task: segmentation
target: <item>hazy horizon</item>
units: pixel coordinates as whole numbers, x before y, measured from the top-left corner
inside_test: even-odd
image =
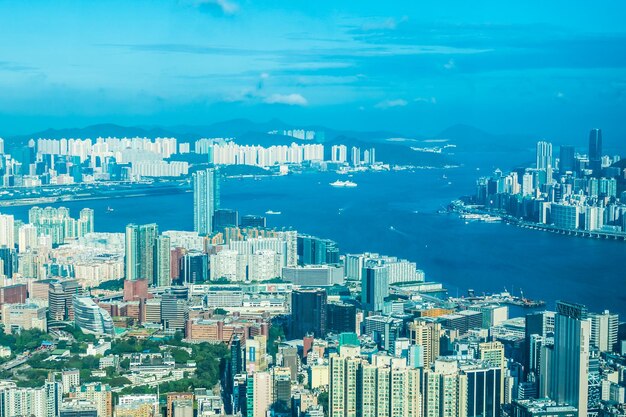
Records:
[[[183,0],[158,2],[112,2],[76,5],[68,2],[0,3],[0,79],[0,136],[32,133],[49,128],[80,127],[100,123],[142,126],[203,125],[236,118],[264,121],[277,118],[294,125],[323,125],[345,130],[387,130],[412,135],[432,136],[452,125],[465,124],[493,133],[517,133],[545,137],[557,143],[578,142],[593,126],[602,128],[606,137],[617,141],[626,134],[621,117],[626,111],[626,32],[623,27],[624,7],[617,1],[594,4],[558,1],[547,4],[535,1],[504,7],[492,0],[478,5],[455,1],[443,5],[364,2],[346,4],[324,1],[308,4],[271,0],[260,5],[240,0]]]

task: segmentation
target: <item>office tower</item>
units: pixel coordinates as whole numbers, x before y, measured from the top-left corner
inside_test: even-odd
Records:
[[[80,286],[76,280],[64,280],[62,281],[54,281],[49,284],[48,300],[49,304],[49,319],[55,321],[74,320],[74,315],[73,296],[80,292]]]
[[[327,303],[327,323],[326,330],[333,333],[354,332],[356,331],[356,305],[344,303],[338,302],[340,303]]]
[[[291,370],[288,368],[280,366],[276,366],[271,369],[270,373],[272,377],[272,383],[273,385],[272,390],[273,394],[272,399],[272,409],[277,412],[290,412],[291,408]]]
[[[214,169],[199,170],[193,174],[194,208],[194,230],[201,235],[209,235],[214,232],[213,221],[213,217],[216,210],[220,208],[220,184],[218,172]]]
[[[571,146],[564,145],[560,147],[559,157],[560,155],[559,162],[559,170],[561,174],[562,174],[568,171],[574,172],[576,168],[575,163],[576,165],[575,154],[575,147]]]
[[[130,224],[126,226],[125,249],[125,271],[127,280],[147,279],[151,282],[154,278],[154,252],[155,242],[158,235],[158,226],[155,224],[140,225]]]
[[[291,381],[296,381],[297,379],[299,367],[299,361],[298,350],[295,346],[283,345],[278,347],[278,354],[280,358],[279,363],[282,366],[289,369]]]
[[[236,376],[245,373],[246,366],[245,365],[245,350],[239,335],[234,334],[230,343],[230,355],[227,379],[225,386],[226,396],[231,401],[226,401],[227,412],[233,413],[237,409],[237,405],[234,400],[234,394],[235,380]]]
[[[382,349],[388,352],[392,355],[396,353],[395,350],[396,341],[401,335],[404,324],[402,320],[397,318],[387,316],[375,315],[365,317],[365,334],[369,335],[378,345]]]
[[[9,247],[3,246],[0,249],[0,260],[2,263],[2,268],[0,269],[0,273],[8,278],[12,278],[14,273],[18,272],[18,260],[17,253],[13,247],[13,246]]]
[[[252,215],[245,215],[241,217],[240,228],[266,228],[266,219],[264,216]]]
[[[387,267],[379,266],[367,266],[362,269],[361,284],[361,302],[364,309],[368,311],[381,311],[386,297],[389,295],[389,284]]]
[[[435,361],[434,370],[427,370],[425,376],[424,399],[424,417],[467,417],[467,375],[459,373],[458,364],[456,360],[443,360],[439,359]]]
[[[526,348],[525,363],[525,369],[527,373],[531,370],[536,370],[536,368],[530,366],[530,359],[533,354],[531,350],[530,351],[531,344],[530,342],[532,335],[539,335],[544,339],[548,337],[552,338],[554,334],[555,318],[555,312],[545,311],[544,312],[532,313],[526,315],[525,324],[525,344]]]
[[[154,272],[153,285],[158,287],[171,285],[171,238],[165,235],[161,235],[157,237],[154,247]]]
[[[208,257],[205,253],[193,251],[194,252],[189,252],[182,257],[180,261],[180,277],[183,284],[202,283],[208,281]]]
[[[266,417],[273,402],[273,385],[271,376],[269,372],[257,372],[248,378],[248,394],[247,417]]]
[[[185,324],[189,316],[188,309],[187,297],[182,298],[182,294],[178,294],[175,287],[171,287],[168,291],[162,295],[161,308],[161,318],[165,329],[168,329],[178,331],[183,331],[185,328]]]
[[[460,365],[461,373],[467,377],[467,417],[499,417],[501,414],[500,409],[504,399],[504,369],[500,366],[495,367],[488,364],[472,363]]]
[[[15,237],[14,235],[15,231],[14,220],[14,216],[10,215],[0,214],[0,246],[5,246],[8,248],[14,248],[15,244]]]
[[[409,335],[412,344],[423,347],[420,351],[421,355],[421,365],[427,367],[434,363],[439,356],[440,352],[440,348],[441,324],[432,322],[426,322],[417,320],[409,324]]]
[[[291,315],[290,338],[302,338],[311,332],[317,337],[324,337],[326,334],[326,326],[327,322],[326,317],[327,295],[325,290],[321,289],[302,289],[292,291],[291,307],[292,307]]]
[[[600,314],[590,312],[589,317],[591,321],[591,330],[590,343],[602,352],[612,352],[616,349],[618,340],[619,320],[618,314],[612,314],[607,310]]]
[[[107,311],[101,308],[95,303],[91,297],[75,295],[73,298],[73,303],[75,326],[87,333],[92,333],[100,335],[114,335],[113,323],[111,317]]]
[[[593,171],[594,175],[597,176],[600,174],[601,167],[602,149],[602,130],[597,128],[590,131],[589,140],[589,163],[590,167]]]
[[[581,417],[587,415],[589,352],[590,332],[590,323],[588,319],[587,308],[581,305],[563,302],[557,302],[557,311],[555,323],[554,348],[550,372],[550,398],[560,403],[564,403],[576,407]]]
[[[229,227],[238,227],[238,213],[236,210],[228,209],[219,209],[215,211],[213,218],[213,227],[214,231],[223,232],[224,228]]]
[[[303,265],[332,264],[339,263],[339,250],[335,241],[327,239],[321,239],[314,236],[302,235],[298,235],[297,240],[298,265]]]
[[[539,184],[552,184],[552,144],[549,142],[542,141],[537,143],[537,174],[541,174]]]

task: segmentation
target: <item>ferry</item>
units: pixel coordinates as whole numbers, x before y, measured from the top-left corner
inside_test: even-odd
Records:
[[[342,181],[338,180],[334,182],[329,184],[330,185],[334,187],[357,187],[358,184],[354,182],[350,181]]]
[[[269,210],[265,212],[265,214],[270,215],[279,215],[283,213],[279,211],[275,211]]]

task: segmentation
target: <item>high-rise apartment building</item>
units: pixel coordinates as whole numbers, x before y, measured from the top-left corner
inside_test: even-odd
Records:
[[[440,340],[442,329],[440,323],[428,322],[417,320],[409,324],[409,333],[411,344],[421,346],[421,366],[427,367],[434,363],[440,353]]]
[[[424,417],[467,417],[467,375],[459,373],[458,364],[456,360],[447,359],[435,361],[434,370],[427,371],[425,376],[424,399]]]
[[[611,352],[615,350],[618,341],[619,319],[619,315],[614,313],[612,314],[607,310],[602,313],[590,313],[589,318],[591,322],[591,332],[590,343],[602,352]]]
[[[169,236],[161,235],[156,238],[154,249],[154,269],[153,286],[167,286],[171,285],[171,241]]]
[[[193,174],[194,210],[194,230],[201,235],[209,235],[214,232],[213,221],[213,217],[216,210],[220,208],[220,184],[218,172],[214,169],[199,170]]]

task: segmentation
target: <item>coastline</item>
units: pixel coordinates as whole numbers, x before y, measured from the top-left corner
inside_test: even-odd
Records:
[[[475,215],[480,217],[469,219],[475,221],[494,222],[498,221],[518,227],[526,229],[546,232],[568,236],[621,241],[626,241],[626,233],[620,233],[607,231],[597,230],[590,231],[578,229],[565,229],[546,224],[527,221],[499,212],[490,210],[479,206],[468,206],[457,200],[450,203],[445,213],[457,214],[461,219],[468,215]]]

